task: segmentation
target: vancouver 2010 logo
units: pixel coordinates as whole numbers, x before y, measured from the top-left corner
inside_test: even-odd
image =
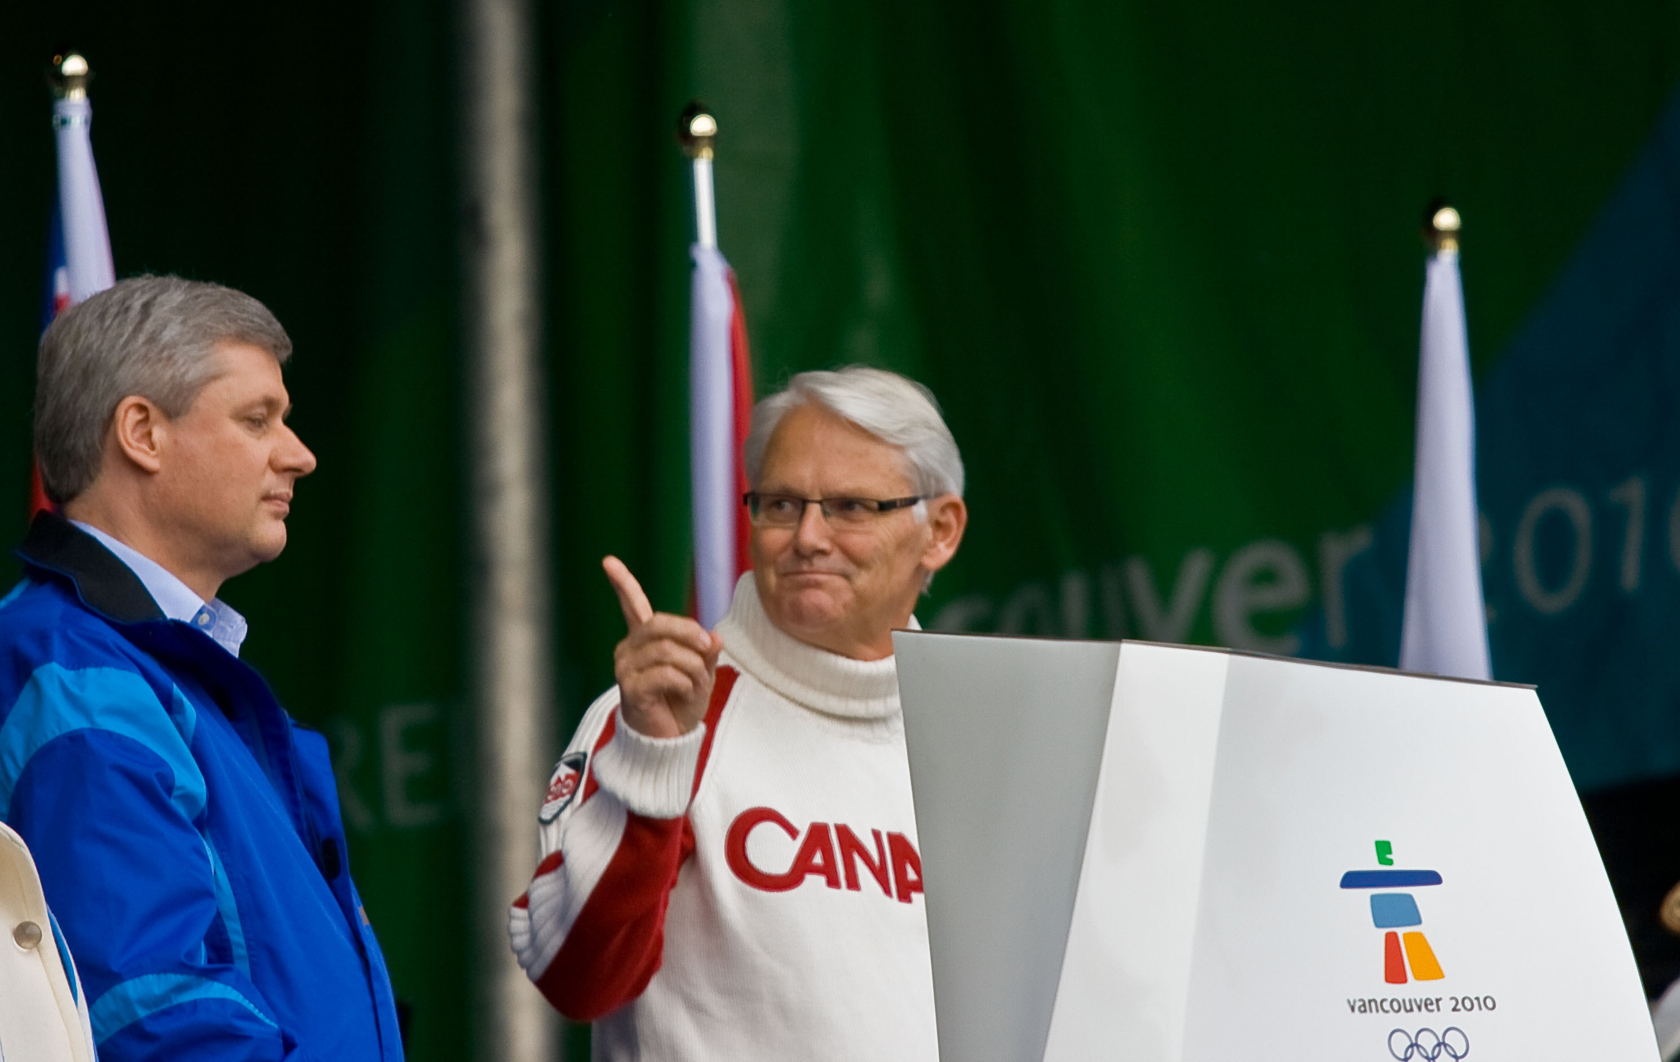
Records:
[[[1388,1047],[1391,1054],[1398,1062],[1459,1062],[1469,1054],[1469,1041],[1467,1035],[1458,1027],[1448,1027],[1438,1034],[1433,1029],[1421,1028],[1410,1034],[1406,1029],[1395,1029],[1389,1034]]]
[[[1372,893],[1368,899],[1374,927],[1387,931],[1384,938],[1384,980],[1390,984],[1406,984],[1408,965],[1413,979],[1420,981],[1439,980],[1445,975],[1427,939],[1421,930],[1422,919],[1415,897],[1409,892],[1382,891]],[[1443,879],[1436,870],[1388,869],[1348,870],[1340,880],[1341,889],[1384,890],[1441,885]],[[1383,868],[1391,868],[1394,862],[1392,846],[1389,841],[1377,840],[1375,846],[1377,861]]]

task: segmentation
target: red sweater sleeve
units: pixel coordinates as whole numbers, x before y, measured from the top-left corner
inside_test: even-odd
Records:
[[[717,726],[738,674],[728,666],[719,668],[707,715],[696,739],[651,740],[622,727],[615,689],[593,705],[555,771],[540,815],[543,858],[526,893],[515,901],[510,917],[510,935],[515,952],[528,975],[557,1010],[573,1020],[591,1021],[638,997],[661,966],[665,911],[680,868],[695,846],[685,811],[701,781]]]

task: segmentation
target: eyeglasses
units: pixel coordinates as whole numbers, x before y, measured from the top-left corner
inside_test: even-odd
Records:
[[[761,526],[794,527],[802,522],[806,506],[818,505],[825,519],[835,528],[855,528],[867,525],[882,513],[911,506],[926,499],[926,495],[884,500],[849,497],[809,499],[787,494],[747,492],[742,499],[754,523]]]

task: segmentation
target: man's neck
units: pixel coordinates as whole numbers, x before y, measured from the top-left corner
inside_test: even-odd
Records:
[[[93,526],[140,553],[172,574],[203,600],[209,602],[215,599],[223,580],[216,574],[199,566],[185,564],[175,553],[169,536],[143,517],[135,515],[133,508],[111,504],[101,496],[84,494],[63,506],[66,518]]]
[[[871,623],[867,628],[801,632],[787,631],[794,638],[814,647],[852,659],[867,662],[886,659],[895,655],[891,631],[907,627],[913,612],[913,599],[911,604],[894,608],[886,614],[888,618]]]

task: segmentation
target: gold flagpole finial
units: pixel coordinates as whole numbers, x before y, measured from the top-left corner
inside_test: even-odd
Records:
[[[1424,238],[1434,251],[1458,251],[1460,230],[1462,222],[1458,211],[1444,199],[1438,199],[1430,204],[1424,222]]]
[[[91,70],[85,57],[78,52],[66,50],[54,55],[49,79],[56,98],[75,101],[87,99],[87,84],[91,77]]]
[[[686,108],[679,117],[678,130],[678,139],[686,155],[691,158],[709,159],[713,157],[713,142],[718,130],[716,118],[700,103],[696,100]]]

